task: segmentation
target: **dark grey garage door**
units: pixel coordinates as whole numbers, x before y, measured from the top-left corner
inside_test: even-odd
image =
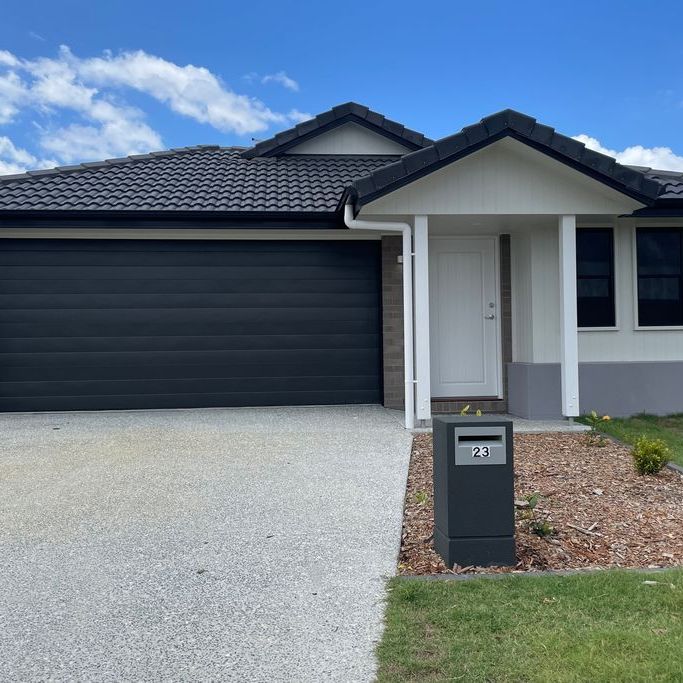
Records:
[[[0,410],[11,411],[361,403],[380,402],[381,374],[380,295],[380,258],[378,242],[318,241],[220,241],[0,240]]]

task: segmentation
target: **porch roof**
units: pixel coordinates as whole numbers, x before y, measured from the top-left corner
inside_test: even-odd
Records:
[[[611,157],[589,149],[583,143],[557,132],[551,127],[539,123],[533,118],[511,109],[507,109],[482,119],[479,123],[464,128],[458,133],[441,139],[426,147],[403,156],[395,162],[377,169],[362,178],[356,179],[346,187],[341,204],[350,198],[354,203],[357,209],[412,182],[471,154],[503,138],[511,137],[564,164],[650,207],[666,187],[659,178],[650,176],[647,169],[626,166],[618,163]]]

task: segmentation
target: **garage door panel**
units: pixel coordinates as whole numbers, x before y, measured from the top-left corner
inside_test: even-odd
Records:
[[[173,325],[175,329],[184,325],[193,327],[216,323],[244,323],[266,321],[308,324],[313,321],[317,322],[337,319],[358,320],[375,320],[377,309],[369,307],[352,307],[336,306],[331,302],[327,307],[279,307],[223,308],[215,307],[167,309],[163,308],[147,309],[126,308],[112,309],[13,309],[0,312],[0,323],[34,323],[39,321],[50,324],[72,325],[83,321],[101,325],[117,324],[122,318],[128,323],[136,324],[150,322],[157,324]]]
[[[163,242],[12,240],[2,242],[0,274],[0,410],[59,410],[379,402],[381,383],[381,339],[379,245],[375,242]]]
[[[82,380],[39,382],[0,382],[0,397],[22,396],[27,397],[44,395],[65,396],[139,394],[181,394],[206,392],[210,393],[288,391],[326,391],[332,382],[337,390],[370,390],[376,385],[376,377],[372,375],[355,375],[333,376],[305,377],[298,376],[285,378],[275,377],[253,378],[230,377],[124,380],[112,380],[104,382],[99,380]]]
[[[279,334],[212,336],[191,336],[87,337],[32,337],[0,339],[0,353],[42,353],[112,351],[159,351],[257,349],[314,349],[377,348],[380,342],[380,335],[375,331],[350,334]]]
[[[345,250],[337,249],[333,254],[328,249],[305,252],[289,250],[261,248],[256,252],[245,249],[240,249],[238,244],[229,254],[224,251],[212,252],[165,252],[151,249],[137,252],[119,252],[114,249],[104,252],[100,249],[89,251],[60,251],[59,263],[55,265],[54,251],[0,251],[0,266],[53,268],[78,270],[82,268],[103,267],[107,268],[124,267],[123,276],[133,268],[172,268],[181,272],[190,267],[213,268],[238,267],[242,268],[257,255],[258,263],[254,266],[259,269],[266,267],[300,267],[345,268],[368,267],[368,261],[364,254],[359,254],[351,248]]]
[[[303,364],[311,362],[331,363],[337,358],[358,363],[375,362],[377,357],[375,346],[370,348],[324,349],[305,349],[305,354],[299,349],[252,349],[217,351],[212,350],[190,351],[123,352],[31,353],[2,354],[3,367],[43,367],[61,363],[73,368],[88,366],[120,366],[143,367],[154,364],[170,365],[235,364],[264,364],[291,363],[296,360]]]
[[[1,366],[0,371],[0,382],[45,381],[143,379],[171,379],[227,377],[262,378],[276,377],[283,378],[344,376],[365,373],[376,375],[378,368],[377,364],[371,363],[361,367],[356,358],[347,359],[339,354],[333,354],[329,360],[287,363],[230,364],[180,365],[176,364],[134,365],[72,365],[68,364],[20,366]]]
[[[375,292],[377,287],[376,277],[353,279],[323,279],[293,280],[289,278],[245,278],[241,280],[212,278],[214,279],[154,280],[141,278],[132,280],[103,279],[95,280],[82,279],[54,280],[3,279],[0,268],[0,289],[9,301],[12,295],[64,293],[81,294],[95,293],[114,294],[127,294],[143,292],[148,294],[161,293],[181,294],[186,293],[198,293],[203,294],[222,293],[226,294],[279,292],[284,293],[310,292],[331,293],[350,293],[359,292],[371,294]]]
[[[347,320],[271,321],[267,320],[233,323],[223,323],[211,322],[200,326],[195,324],[191,329],[186,325],[181,328],[173,324],[160,324],[154,321],[143,323],[124,322],[107,325],[95,322],[91,323],[79,321],[66,325],[59,321],[51,323],[1,323],[0,329],[6,331],[7,336],[12,338],[29,337],[79,337],[100,336],[104,337],[133,336],[177,336],[179,332],[185,333],[192,332],[194,336],[267,335],[315,334],[321,332],[321,321],[326,331],[341,334],[373,333],[377,331],[377,326],[373,320]]]
[[[9,279],[20,277],[24,279],[42,280],[117,279],[121,280],[134,279],[166,279],[170,277],[177,280],[210,278],[233,279],[239,280],[254,276],[255,267],[251,265],[239,266],[202,266],[192,267],[180,266],[171,268],[154,266],[63,266],[2,266],[3,277]],[[361,266],[351,268],[343,266],[312,266],[308,265],[267,267],[267,276],[282,279],[366,279],[372,272],[372,268]]]
[[[329,292],[308,292],[210,293],[180,294],[176,293],[148,294],[120,294],[86,292],[82,293],[62,293],[0,295],[0,310],[8,311],[17,310],[42,310],[125,309],[129,310],[133,308],[146,309],[225,308],[289,308],[296,307],[317,308],[326,307],[329,303]],[[348,293],[344,292],[335,292],[335,307],[362,307],[367,304],[367,292]]]
[[[2,252],[67,252],[116,253],[126,252],[133,253],[166,253],[170,256],[178,251],[182,254],[215,253],[231,254],[238,252],[244,254],[249,253],[254,255],[253,261],[258,264],[259,254],[271,252],[303,254],[330,253],[330,242],[318,240],[274,240],[270,239],[238,240],[231,241],[227,250],[225,240],[195,240],[137,239],[133,240],[115,239],[66,239],[54,238],[35,240],[7,239],[3,244]],[[358,241],[343,241],[339,240],[334,242],[334,254],[352,253],[368,259],[368,252],[357,250]]]
[[[214,407],[270,406],[291,405],[321,405],[378,403],[377,390],[334,390],[329,391],[237,392],[233,393],[163,394],[93,395],[76,397],[49,396],[0,398],[0,411],[40,411],[121,410],[175,408]]]

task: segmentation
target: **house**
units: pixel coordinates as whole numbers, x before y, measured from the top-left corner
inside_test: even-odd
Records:
[[[0,188],[0,411],[15,411],[372,403],[405,409],[407,426],[463,404],[534,418],[573,416],[592,409],[616,415],[683,411],[683,173],[623,166],[528,116],[507,109],[436,142],[356,103],[347,103],[248,148],[200,146],[3,177]]]

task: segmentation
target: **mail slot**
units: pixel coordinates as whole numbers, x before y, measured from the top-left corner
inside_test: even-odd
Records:
[[[450,568],[454,565],[469,566],[511,565],[515,563],[514,520],[514,491],[512,421],[505,420],[457,416],[440,416],[433,419],[434,440],[434,546]]]

